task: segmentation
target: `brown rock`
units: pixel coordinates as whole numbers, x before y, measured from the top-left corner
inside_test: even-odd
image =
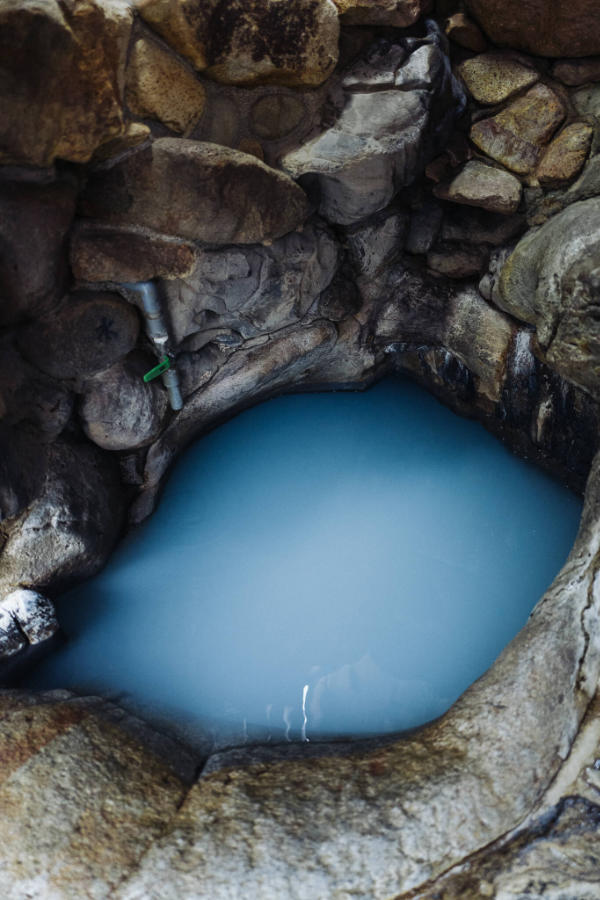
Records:
[[[468,17],[461,11],[450,16],[446,21],[444,30],[448,38],[460,46],[478,53],[485,51],[488,45],[484,35],[476,23]]]
[[[240,142],[237,148],[240,152],[251,155],[261,161],[264,161],[264,152],[261,143],[251,138],[243,138]]]
[[[302,121],[306,113],[305,107],[301,97],[280,93],[282,94],[270,94],[257,100],[252,107],[250,114],[251,127],[256,136],[265,140],[277,140],[291,133]]]
[[[45,185],[0,182],[0,327],[35,315],[59,296],[64,288],[67,271],[64,246],[65,238],[74,214],[76,189],[73,184],[61,182]]]
[[[429,269],[452,279],[460,279],[472,277],[481,274],[487,263],[489,252],[485,247],[462,245],[443,245],[427,253],[427,265]]]
[[[205,90],[189,68],[176,57],[165,50],[155,42],[141,38],[136,41],[132,49],[127,69],[126,96],[129,107],[134,113],[144,117],[156,118],[173,131],[183,134],[189,131],[202,115],[205,103]]]
[[[209,76],[220,82],[228,84],[253,84],[273,82],[290,86],[317,86],[327,78],[335,66],[338,56],[339,21],[336,7],[331,0],[246,0],[232,0],[226,4],[210,0],[138,0],[138,9],[143,18],[177,51],[191,61],[198,70],[206,70]]]
[[[215,144],[168,138],[163,138],[129,156],[106,171],[99,171],[91,179],[81,201],[84,214],[108,223],[144,226],[167,234],[214,243],[251,243],[278,238],[302,224],[308,214],[308,201],[302,189],[286,175],[271,168],[253,157]]]
[[[137,122],[130,122],[124,133],[120,136],[100,145],[93,155],[93,162],[100,162],[119,155],[134,148],[148,139],[151,133],[150,129],[147,125]]]
[[[569,125],[551,142],[537,169],[537,178],[544,187],[557,187],[574,178],[581,170],[589,152],[593,135],[593,128],[582,122]]]
[[[536,55],[555,57],[579,57],[600,53],[600,23],[597,0],[573,0],[569,4],[563,0],[466,0],[467,9],[472,13],[491,40],[495,43],[528,51]]]
[[[457,203],[480,207],[491,212],[501,213],[505,215],[514,213],[519,206],[522,190],[520,182],[511,174],[503,170],[486,164],[477,160],[472,160],[466,164],[462,171],[448,184],[435,185],[433,192],[438,198]]]
[[[569,86],[580,86],[587,83],[600,81],[600,57],[592,57],[587,59],[572,59],[562,60],[554,65],[552,72],[554,78]]]
[[[532,85],[539,80],[539,74],[533,67],[525,64],[513,55],[500,52],[488,52],[466,60],[458,66],[458,72],[470,93],[480,104],[494,104],[502,102],[521,90]]]
[[[334,0],[345,25],[384,25],[398,27],[407,27],[414,24],[422,15],[430,10],[432,6],[431,0]]]
[[[156,364],[156,360],[143,354],[134,353],[108,370],[90,379],[86,384],[79,412],[84,430],[89,439],[104,449],[114,451],[130,450],[145,446],[158,437],[167,407],[167,395],[159,380],[148,383],[143,382],[143,375]]]
[[[539,84],[533,87],[522,97],[514,101],[504,110],[492,118],[482,120],[473,125],[470,132],[471,139],[479,149],[508,168],[520,174],[528,174],[534,170],[545,146],[565,117],[565,110],[558,96],[545,85]]]
[[[498,247],[506,244],[516,235],[526,229],[525,217],[518,215],[509,216],[490,212],[470,206],[457,206],[446,210],[439,237],[444,241],[465,242],[473,244],[485,244]]]
[[[49,0],[34,0],[25,4],[17,0],[5,0],[0,9],[0,58],[2,62],[2,76],[0,80],[0,162],[46,166],[57,157],[79,163],[87,162],[99,145],[125,131],[122,104],[125,59],[132,20],[132,11],[126,0],[90,0],[70,4]]]
[[[71,238],[70,257],[73,274],[77,280],[87,282],[132,282],[145,281],[154,278],[179,278],[185,276],[194,267],[197,251],[192,243],[152,232],[146,229],[114,228],[79,221]]]
[[[62,378],[85,377],[108,368],[131,351],[137,340],[139,329],[138,311],[116,294],[91,291],[81,291],[69,295],[55,312],[22,330],[19,336],[19,347],[24,356],[35,366],[53,377]]]

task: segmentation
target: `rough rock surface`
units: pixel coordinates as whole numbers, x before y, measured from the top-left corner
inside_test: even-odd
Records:
[[[449,183],[436,185],[433,191],[436,197],[456,203],[479,207],[488,211],[508,215],[516,212],[520,203],[522,191],[521,183],[514,176],[502,169],[491,166],[478,160],[471,160],[464,167]]]
[[[447,37],[452,41],[462,47],[477,53],[484,52],[487,48],[488,44],[482,32],[475,22],[462,12],[457,12],[450,16],[446,21],[444,30]]]
[[[597,316],[597,307],[600,288],[600,198],[573,204],[538,229],[532,230],[521,240],[502,268],[492,297],[499,306],[520,319],[536,325],[538,338],[547,360],[561,374],[597,395],[600,389],[600,335]]]
[[[170,45],[213,79],[226,84],[250,85],[271,82],[293,86],[317,86],[329,76],[337,61],[339,26],[337,10],[332,0],[289,0],[284,4],[275,0],[233,0],[225,5],[217,0],[186,0],[182,3],[171,0],[138,0],[138,7],[142,16]]]
[[[446,137],[462,101],[460,90],[449,69],[448,59],[441,48],[439,33],[434,28],[427,38],[415,43],[380,41],[371,46],[365,56],[352,65],[345,74],[343,84],[345,91],[342,109],[331,127],[299,148],[285,155],[282,161],[283,168],[294,177],[306,175],[316,177],[321,193],[320,212],[331,221],[342,224],[352,224],[381,209],[391,201],[398,188],[411,183],[434,154],[434,147]]]
[[[57,631],[58,627],[55,610],[51,601],[36,591],[20,588],[5,596],[0,603],[0,615],[9,615],[14,620],[23,636],[29,644],[36,644],[48,639]],[[0,640],[0,655],[4,654]]]
[[[125,61],[132,21],[132,10],[127,0],[89,0],[77,3],[61,3],[56,0],[35,0],[25,3],[14,0],[5,0],[0,10],[0,57],[2,64],[0,83],[0,162],[44,166],[59,158],[81,163],[88,162],[97,146],[123,133],[125,125],[122,106]]]
[[[490,52],[481,54],[466,60],[458,66],[458,72],[469,92],[481,104],[496,104],[508,99],[514,94],[532,85],[539,80],[539,74],[532,65],[513,54],[497,52]]]
[[[12,427],[22,424],[35,431],[40,440],[46,441],[56,438],[64,429],[70,419],[73,407],[73,394],[66,386],[45,375],[25,361],[14,345],[11,334],[0,339],[0,420],[7,426]]]
[[[54,311],[19,332],[19,348],[30,363],[49,375],[59,379],[84,377],[108,368],[132,350],[137,341],[140,325],[137,311],[117,294],[89,290],[76,292],[67,296]]]
[[[471,139],[480,150],[518,174],[527,174],[534,170],[546,145],[565,117],[565,110],[558,96],[544,84],[534,86],[523,96],[514,101],[505,109],[493,117],[481,120],[472,126],[470,133]]]
[[[159,46],[156,42],[141,38],[134,42],[128,63],[126,87],[126,99],[131,111],[143,117],[156,118],[173,131],[182,134],[187,133],[201,117],[205,103],[205,90],[193,73],[182,62]]]
[[[565,128],[549,145],[538,167],[536,174],[539,181],[544,187],[556,187],[575,178],[582,168],[589,152],[593,136],[593,128],[585,123],[573,123]]]
[[[562,60],[556,63],[553,67],[552,73],[554,78],[569,86],[579,86],[591,82],[596,82],[600,81],[600,58],[596,57],[586,59],[580,59]]]
[[[561,0],[466,0],[467,9],[474,15],[492,41],[498,44],[529,51],[535,55],[554,57],[578,57],[600,53],[600,29],[598,25],[598,10],[596,0],[579,0],[566,4]]]
[[[353,25],[384,25],[398,27],[407,27],[414,24],[422,15],[430,10],[432,3],[428,0],[334,0],[344,24]]]
[[[133,354],[106,371],[87,380],[79,409],[79,415],[85,432],[91,441],[108,451],[131,450],[148,445],[159,436],[167,406],[167,395],[159,382],[144,383],[142,376],[156,364],[156,360],[149,356]]]
[[[308,214],[308,203],[304,192],[290,178],[258,161],[255,157],[212,144],[171,138],[163,138],[129,156],[105,171],[100,171],[90,181],[82,199],[82,214],[107,223],[147,227],[166,234],[213,243],[251,243],[278,238],[303,224]]]

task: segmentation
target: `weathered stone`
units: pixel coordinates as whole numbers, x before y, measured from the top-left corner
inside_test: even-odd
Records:
[[[278,238],[302,224],[308,215],[308,203],[304,192],[288,177],[248,155],[213,144],[164,137],[129,156],[106,171],[99,171],[90,179],[82,200],[82,210],[85,215],[113,224],[143,226],[171,235],[214,243],[251,243]]]
[[[343,24],[352,25],[384,25],[398,27],[408,27],[412,25],[425,13],[429,11],[432,5],[431,0],[334,0],[341,16]]]
[[[529,51],[535,55],[555,57],[578,57],[600,53],[600,29],[598,25],[598,9],[596,0],[576,0],[566,5],[563,0],[466,0],[467,7],[494,43]]]
[[[591,86],[581,88],[571,94],[571,98],[576,111],[583,116],[588,117],[596,122],[600,122],[600,85],[589,85]]]
[[[348,91],[343,108],[332,127],[282,158],[283,168],[295,177],[310,174],[316,176],[321,192],[320,212],[331,221],[348,225],[361,220],[386,206],[399,188],[412,182],[435,152],[435,147],[449,135],[461,97],[458,86],[450,72],[447,58],[440,47],[440,36],[434,29],[409,56],[401,40],[397,43],[379,42],[345,74],[344,83]],[[377,80],[376,86],[371,83],[374,76]]]
[[[38,314],[60,295],[66,282],[67,272],[64,242],[74,214],[76,188],[73,184],[62,182],[46,185],[0,182],[0,281],[1,289],[0,312],[0,325],[11,324]]]
[[[536,325],[538,340],[548,362],[558,372],[596,396],[600,395],[600,329],[596,312],[600,290],[600,199],[596,198],[574,204],[552,218],[543,226],[526,234],[505,263],[492,293],[496,304],[521,320]]]
[[[127,126],[123,134],[100,145],[94,153],[92,159],[93,162],[102,162],[122,154],[134,148],[147,140],[151,134],[150,128],[145,124],[137,122],[131,122]]]
[[[387,265],[394,256],[400,253],[404,245],[408,227],[408,215],[405,211],[385,210],[375,220],[371,220],[367,225],[360,225],[348,231],[346,238],[352,262],[359,276],[370,278],[380,271],[382,267]]]
[[[276,93],[263,96],[253,104],[250,114],[250,121],[252,129],[256,136],[265,140],[277,140],[289,134],[299,125],[306,113],[305,106],[301,97],[283,93]]]
[[[523,96],[514,101],[504,110],[495,116],[475,123],[470,130],[471,139],[479,149],[508,168],[520,174],[529,174],[535,169],[544,148],[565,117],[565,110],[558,96],[544,84],[537,84]]]
[[[97,147],[111,138],[119,136],[125,128],[122,104],[125,59],[132,22],[132,10],[127,0],[91,0],[79,3],[60,3],[56,0],[34,0],[24,3],[14,0],[5,0],[0,11],[0,57],[2,61],[2,76],[0,80],[0,162],[44,166],[59,158],[81,163],[88,161]]]
[[[0,611],[12,615],[29,644],[36,644],[48,639],[57,632],[58,626],[54,606],[50,600],[38,592],[28,589],[20,588],[5,596],[0,603]]]
[[[205,90],[195,76],[179,59],[162,48],[156,42],[141,38],[135,41],[128,61],[126,87],[126,100],[133,113],[143,117],[156,118],[173,131],[182,134],[189,132],[202,115],[205,103]]]
[[[19,354],[9,338],[0,341],[0,417],[6,425],[13,426],[23,423],[34,429],[42,440],[52,440],[62,432],[71,416],[73,405],[73,394],[61,384],[43,374],[36,368],[28,364]]]
[[[0,554],[0,597],[22,585],[47,593],[62,590],[73,580],[90,577],[104,564],[121,530],[124,502],[116,461],[90,444],[76,444],[65,441],[57,441],[50,444],[29,445],[29,460],[33,471],[27,476],[32,482],[26,494],[27,506],[6,523],[6,540]]]
[[[567,59],[557,62],[553,67],[552,71],[553,77],[559,80],[564,84],[575,87],[591,82],[596,82],[600,81],[600,57],[592,57],[587,59]]]
[[[177,357],[177,366],[180,377],[182,395],[186,397],[205,385],[215,374],[226,358],[216,344],[210,343],[195,351],[179,353]]]
[[[143,18],[176,50],[212,78],[222,83],[247,85],[272,82],[290,86],[317,86],[327,78],[337,62],[339,27],[337,9],[331,0],[288,0],[283,4],[277,0],[233,0],[225,6],[215,0],[138,0],[138,9]]]
[[[458,72],[469,92],[481,104],[495,104],[504,101],[523,89],[532,85],[539,80],[539,74],[531,65],[527,65],[522,59],[513,54],[498,52],[489,52],[467,59],[458,66]]]
[[[147,445],[157,438],[160,432],[167,407],[167,394],[158,381],[147,383],[143,382],[143,375],[156,364],[156,360],[144,354],[132,354],[124,360],[86,382],[79,411],[84,433],[96,444],[106,450],[119,451],[136,449]]]
[[[240,247],[204,251],[199,254],[195,268],[184,280],[168,282],[165,286],[170,318],[177,342],[194,332],[217,328],[222,331],[232,329],[246,338],[280,329],[301,319],[331,281],[338,265],[339,251],[333,235],[321,222],[307,225],[302,233],[293,233],[275,242],[269,247]]]
[[[462,12],[458,12],[451,15],[446,21],[444,29],[447,37],[455,43],[464,48],[480,53],[487,49],[488,44],[481,30],[476,23]]]
[[[78,281],[95,282],[136,282],[159,278],[180,278],[188,274],[194,267],[198,249],[190,242],[140,228],[118,228],[79,221],[71,235],[70,258],[73,274]]]
[[[0,714],[3,724],[0,751],[3,761],[0,789],[0,805],[4,812],[0,826],[0,839],[4,848],[0,891],[7,900],[23,895],[23,884],[32,897],[109,897],[155,839],[184,797],[185,786],[169,765],[154,754],[146,736],[130,737],[121,722],[111,722],[109,709],[97,698],[80,699],[62,691],[25,698],[11,691],[0,698]]]
[[[521,183],[511,174],[501,169],[486,164],[476,159],[468,162],[459,174],[448,184],[438,184],[432,189],[436,197],[456,203],[480,207],[488,211],[509,215],[515,213],[520,203],[522,191]]]
[[[139,318],[136,309],[116,294],[92,291],[80,291],[67,296],[56,311],[22,330],[19,335],[19,347],[24,356],[39,369],[56,378],[82,378],[108,368],[129,353],[136,343],[139,331]]]
[[[590,149],[593,135],[593,129],[585,123],[574,123],[569,125],[551,142],[538,167],[536,174],[539,181],[544,187],[557,187],[572,179],[579,173],[583,166]]]
[[[481,274],[486,266],[489,252],[484,246],[441,244],[427,253],[427,266],[431,270],[452,279],[459,279],[470,278]]]

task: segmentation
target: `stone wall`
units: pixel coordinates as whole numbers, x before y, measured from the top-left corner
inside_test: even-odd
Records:
[[[462,415],[475,416],[508,444],[583,491],[598,444],[600,385],[600,26],[591,0],[563,4],[469,0],[464,7],[446,0],[275,0],[5,0],[0,10],[0,654],[13,661],[56,629],[50,598],[103,565],[126,526],[151,514],[166,471],[184,444],[242,408],[289,389],[363,388],[388,372],[407,372]],[[454,873],[422,896],[497,896],[529,846],[531,864],[557,840],[568,846],[575,826],[597,835],[597,796],[578,787],[576,800],[542,800],[551,780],[559,775],[596,689],[599,636],[596,606],[598,488],[595,468],[587,488],[586,519],[570,561],[526,628],[485,677],[439,722],[413,740],[360,749],[333,748],[299,761],[224,759],[190,789],[190,774],[164,774],[166,762],[188,758],[170,745],[152,764],[106,706],[70,698],[4,694],[1,733],[9,757],[0,793],[7,810],[2,889],[4,896],[232,897],[243,883],[247,897],[387,897],[415,890],[496,840],[499,849],[475,858],[482,883]],[[163,384],[141,378],[158,360],[132,282],[155,283],[170,334],[166,348],[181,383],[183,410],[171,410]],[[118,851],[107,829],[104,789],[115,767],[113,813],[140,842]],[[597,890],[580,866],[570,895],[579,899]],[[69,774],[66,795],[47,775],[56,764]],[[76,776],[79,768],[101,772],[96,788]],[[147,785],[131,773],[137,765],[150,766]],[[153,797],[146,819],[139,805],[144,791]]]

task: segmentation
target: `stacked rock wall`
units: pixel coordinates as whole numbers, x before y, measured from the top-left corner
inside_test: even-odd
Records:
[[[48,598],[102,566],[127,524],[151,514],[167,468],[186,443],[242,408],[285,390],[364,387],[388,372],[409,373],[462,415],[475,416],[521,454],[535,459],[582,492],[598,443],[600,387],[600,22],[591,0],[561,3],[421,0],[3,0],[0,16],[0,652],[13,658],[55,628]],[[597,483],[595,475],[588,486],[586,522],[570,563],[511,650],[442,722],[417,740],[336,763],[259,764],[248,774],[218,774],[190,790],[153,762],[147,778],[163,779],[161,789],[116,780],[114,805],[127,805],[127,829],[144,833],[145,860],[132,845],[119,855],[106,829],[101,791],[91,796],[75,777],[81,759],[107,779],[114,766],[135,767],[138,756],[111,716],[110,740],[125,741],[114,753],[105,746],[106,709],[63,697],[4,696],[1,714],[10,751],[0,799],[17,823],[19,791],[33,791],[54,758],[68,769],[70,813],[65,814],[59,782],[45,783],[50,820],[33,817],[5,833],[6,897],[86,895],[143,897],[232,896],[236,884],[261,897],[390,896],[419,886],[526,821],[567,755],[596,687]],[[590,835],[598,832],[593,793],[569,804],[554,796],[549,826],[527,823],[501,852],[477,859],[488,896],[502,889],[502,866],[531,838],[547,854],[579,815]],[[173,411],[161,382],[142,379],[157,361],[133,283],[154,281],[169,331],[169,353],[180,380],[184,409]],[[61,837],[27,870],[33,851],[22,835],[49,832],[58,822]],[[480,896],[453,872],[438,896]],[[158,799],[146,820],[136,803],[145,789]],[[271,865],[275,845],[286,845],[287,861]],[[215,833],[201,834],[205,815],[213,816]],[[336,794],[335,766],[347,773]],[[518,757],[518,773],[499,772],[509,763]],[[516,696],[522,708],[517,720],[509,706]],[[92,839],[77,839],[83,821]]]

